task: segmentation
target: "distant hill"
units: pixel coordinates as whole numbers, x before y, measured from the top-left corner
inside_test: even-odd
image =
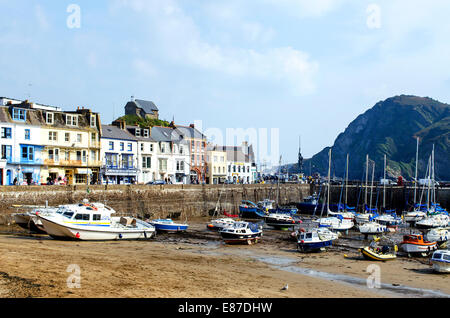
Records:
[[[152,118],[143,118],[136,115],[125,115],[121,117],[116,120],[124,120],[127,125],[138,126],[142,127],[143,128],[157,126],[162,126],[167,127],[169,126],[169,122],[165,120],[156,119]]]
[[[437,180],[450,180],[450,105],[425,97],[402,95],[381,101],[351,122],[344,132],[338,135],[332,148],[332,176],[345,177],[346,154],[349,153],[349,179],[360,180],[365,178],[365,169],[366,153],[375,163],[375,178],[379,179],[383,174],[383,155],[387,155],[387,173],[390,178],[401,175],[409,180],[415,176],[416,137],[420,137],[419,152],[419,178],[423,178],[425,174],[429,157],[434,143],[435,149],[435,174]],[[310,159],[304,160],[304,172],[308,175],[310,171],[319,173],[324,176],[328,174],[328,146]],[[290,172],[298,172],[298,164],[293,164],[288,167]],[[369,181],[371,177],[371,170],[369,170]]]

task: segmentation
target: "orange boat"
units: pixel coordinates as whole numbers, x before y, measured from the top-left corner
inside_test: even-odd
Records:
[[[431,252],[437,249],[437,242],[434,242],[424,241],[423,235],[419,234],[412,234],[410,235],[405,235],[403,236],[403,240],[400,244],[401,248],[405,252],[410,256],[411,253],[420,253],[425,256],[429,254]]]

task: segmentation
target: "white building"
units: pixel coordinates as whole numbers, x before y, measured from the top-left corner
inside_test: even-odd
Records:
[[[138,175],[138,171],[137,167],[138,163],[137,155],[138,147],[138,141],[135,136],[129,133],[124,122],[115,122],[117,125],[102,125],[101,150],[102,165],[100,171],[100,178],[103,184],[133,184],[137,182]]]

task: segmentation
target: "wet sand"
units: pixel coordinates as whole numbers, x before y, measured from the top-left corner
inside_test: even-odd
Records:
[[[428,289],[438,292],[424,297],[450,296],[450,275],[433,273],[426,259],[400,257],[392,262],[372,262],[363,260],[357,250],[336,246],[323,253],[301,254],[296,251],[296,243],[288,239],[290,232],[265,230],[261,243],[250,246],[229,246],[222,243],[219,234],[206,229],[206,220],[195,220],[185,234],[162,234],[148,241],[126,241],[92,242],[58,241],[43,235],[29,235],[15,226],[1,229],[0,242],[0,298],[31,297],[45,298],[49,297],[150,298],[262,298],[343,297],[347,298],[360,297],[420,297],[420,290],[412,294],[401,290],[392,292],[387,286],[408,286],[418,289]],[[363,282],[370,276],[366,268],[371,264],[380,265],[382,288],[368,289]],[[72,263],[79,267],[80,288],[69,288],[67,280],[76,273],[66,271]],[[349,283],[338,276],[322,276],[303,272],[309,269],[359,279],[363,284]],[[280,290],[286,284],[290,285],[288,290]]]

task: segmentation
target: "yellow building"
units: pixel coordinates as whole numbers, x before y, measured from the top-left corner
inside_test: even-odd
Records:
[[[226,181],[227,177],[227,160],[226,162],[227,155],[225,150],[221,146],[220,148],[216,146],[208,145],[207,150],[207,184],[222,184]]]
[[[99,114],[95,113],[88,109],[79,108],[74,112],[48,110],[41,110],[42,119],[43,123],[41,127],[41,143],[44,147],[42,156],[43,158],[43,167],[40,174],[41,180],[41,184],[67,184],[71,185],[78,184],[97,183],[101,164],[100,149],[101,126]]]

